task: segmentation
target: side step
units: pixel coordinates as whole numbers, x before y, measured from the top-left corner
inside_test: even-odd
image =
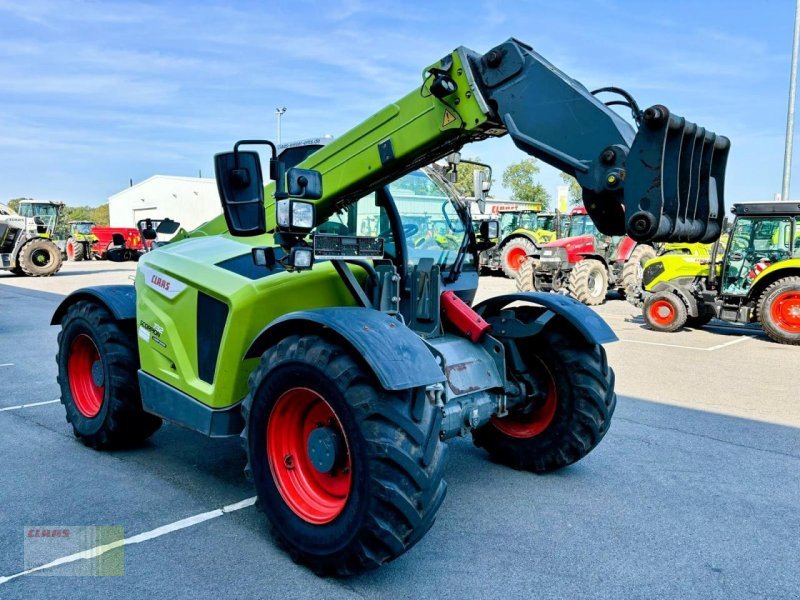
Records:
[[[190,396],[144,372],[139,369],[138,374],[143,407],[146,412],[156,415],[170,422],[214,438],[240,435],[245,425],[241,412],[241,403],[224,409],[213,409],[203,404]]]

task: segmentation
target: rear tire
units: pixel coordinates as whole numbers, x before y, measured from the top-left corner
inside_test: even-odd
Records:
[[[58,336],[58,382],[61,389],[61,402],[65,405],[67,422],[71,423],[75,436],[88,446],[98,449],[133,446],[140,443],[154,433],[161,425],[161,419],[143,411],[137,374],[139,364],[137,342],[133,322],[123,323],[116,321],[109,311],[95,302],[79,301],[69,307],[62,321],[62,328]]]
[[[518,270],[528,257],[537,252],[536,246],[533,242],[526,238],[514,238],[506,243],[501,250],[500,265],[506,277],[514,279]]]
[[[59,271],[63,264],[60,250],[54,243],[47,239],[43,238],[38,238],[26,243],[20,252],[18,261],[21,269],[26,275],[36,277],[45,277],[50,276]]]
[[[534,275],[536,269],[539,263],[537,260],[529,257],[520,267],[515,276],[515,281],[516,287],[519,292],[532,292],[536,291]]]
[[[641,288],[642,277],[644,265],[650,260],[657,256],[656,250],[651,246],[647,245],[638,245],[633,251],[623,267],[621,281],[621,291],[627,295],[633,294]]]
[[[571,296],[586,305],[595,306],[604,303],[608,289],[608,273],[606,267],[601,261],[594,259],[583,259],[578,262],[569,274],[568,290]]]
[[[423,389],[389,392],[379,388],[372,375],[351,352],[320,337],[312,335],[288,337],[266,351],[249,380],[250,393],[242,406],[246,422],[242,436],[248,456],[247,474],[254,479],[259,507],[271,521],[274,534],[294,559],[319,574],[348,575],[380,566],[405,552],[427,533],[445,496],[446,486],[443,477],[447,446],[439,439],[441,412],[427,400]],[[329,470],[321,473],[314,465],[310,435],[323,428],[325,435],[339,440]]]
[[[513,411],[501,419],[494,418],[487,424],[473,431],[473,442],[488,451],[492,460],[516,469],[545,473],[573,464],[585,456],[598,445],[608,430],[616,404],[613,370],[609,366],[604,348],[553,328],[548,328],[542,335],[532,339],[527,347],[520,348],[534,372],[549,380],[548,398],[536,409],[530,412]]]
[[[687,309],[682,299],[674,293],[667,291],[663,291],[655,293],[648,297],[643,306],[643,315],[645,323],[650,329],[663,332],[674,332],[687,324]]]
[[[66,247],[68,260],[73,261],[79,261],[86,260],[86,249],[83,243],[70,238],[67,241]]]
[[[781,279],[768,286],[761,296],[758,307],[758,319],[763,329],[772,340],[783,344],[800,345],[800,277],[794,276]]]

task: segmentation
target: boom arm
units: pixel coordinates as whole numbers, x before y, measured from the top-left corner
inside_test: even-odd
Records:
[[[512,38],[482,56],[461,46],[425,70],[421,87],[387,107],[308,157],[298,166],[321,171],[324,195],[315,204],[319,223],[335,211],[412,170],[439,159],[473,141],[509,134],[518,148],[575,177],[582,186],[585,208],[602,232],[609,235],[627,234],[639,241],[711,241],[719,237],[724,211],[723,193],[725,166],[730,143],[727,138],[709,132],[657,105],[644,111],[642,127],[638,131],[591,94],[583,85],[561,72],[528,46]],[[274,222],[274,210],[267,206],[268,229]],[[265,197],[271,198],[269,185]]]

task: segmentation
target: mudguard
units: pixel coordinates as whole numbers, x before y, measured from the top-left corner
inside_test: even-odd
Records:
[[[387,390],[401,390],[445,382],[445,376],[432,354],[420,337],[396,319],[384,313],[372,309],[360,307],[335,307],[293,312],[278,318],[260,332],[247,351],[245,358],[255,358],[287,335],[320,333],[336,339],[352,349],[361,356],[374,373],[383,388]]]
[[[117,320],[136,319],[136,302],[135,287],[129,283],[119,285],[105,285],[82,288],[73,292],[62,301],[56,310],[51,320],[51,325],[59,325],[69,306],[81,300],[89,300],[97,302],[106,307]]]
[[[617,341],[617,337],[613,331],[599,315],[579,301],[565,295],[539,292],[526,292],[497,296],[484,301],[475,306],[474,310],[484,318],[499,311],[506,306],[514,302],[524,302],[541,306],[564,318],[591,344],[605,344]]]
[[[651,291],[654,293],[665,291],[674,293],[682,299],[687,307],[687,315],[691,317],[695,317],[699,316],[699,307],[696,298],[683,287],[669,282],[661,282],[653,286]]]

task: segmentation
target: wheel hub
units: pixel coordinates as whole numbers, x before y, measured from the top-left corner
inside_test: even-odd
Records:
[[[344,445],[341,437],[335,429],[323,426],[316,429],[311,432],[308,438],[307,449],[311,464],[319,472],[325,474],[330,473],[339,462],[344,453]]]
[[[352,467],[347,438],[339,418],[329,403],[317,392],[308,388],[299,387],[288,390],[282,394],[273,407],[267,423],[266,450],[272,476],[285,503],[297,516],[309,523],[320,525],[334,520],[344,509],[350,494],[352,479]]]
[[[800,333],[800,291],[789,291],[780,295],[773,301],[771,309],[772,317],[781,329],[793,333]]]
[[[104,376],[103,365],[101,360],[97,359],[93,363],[91,367],[91,375],[93,383],[97,387],[102,387],[104,384]]]

